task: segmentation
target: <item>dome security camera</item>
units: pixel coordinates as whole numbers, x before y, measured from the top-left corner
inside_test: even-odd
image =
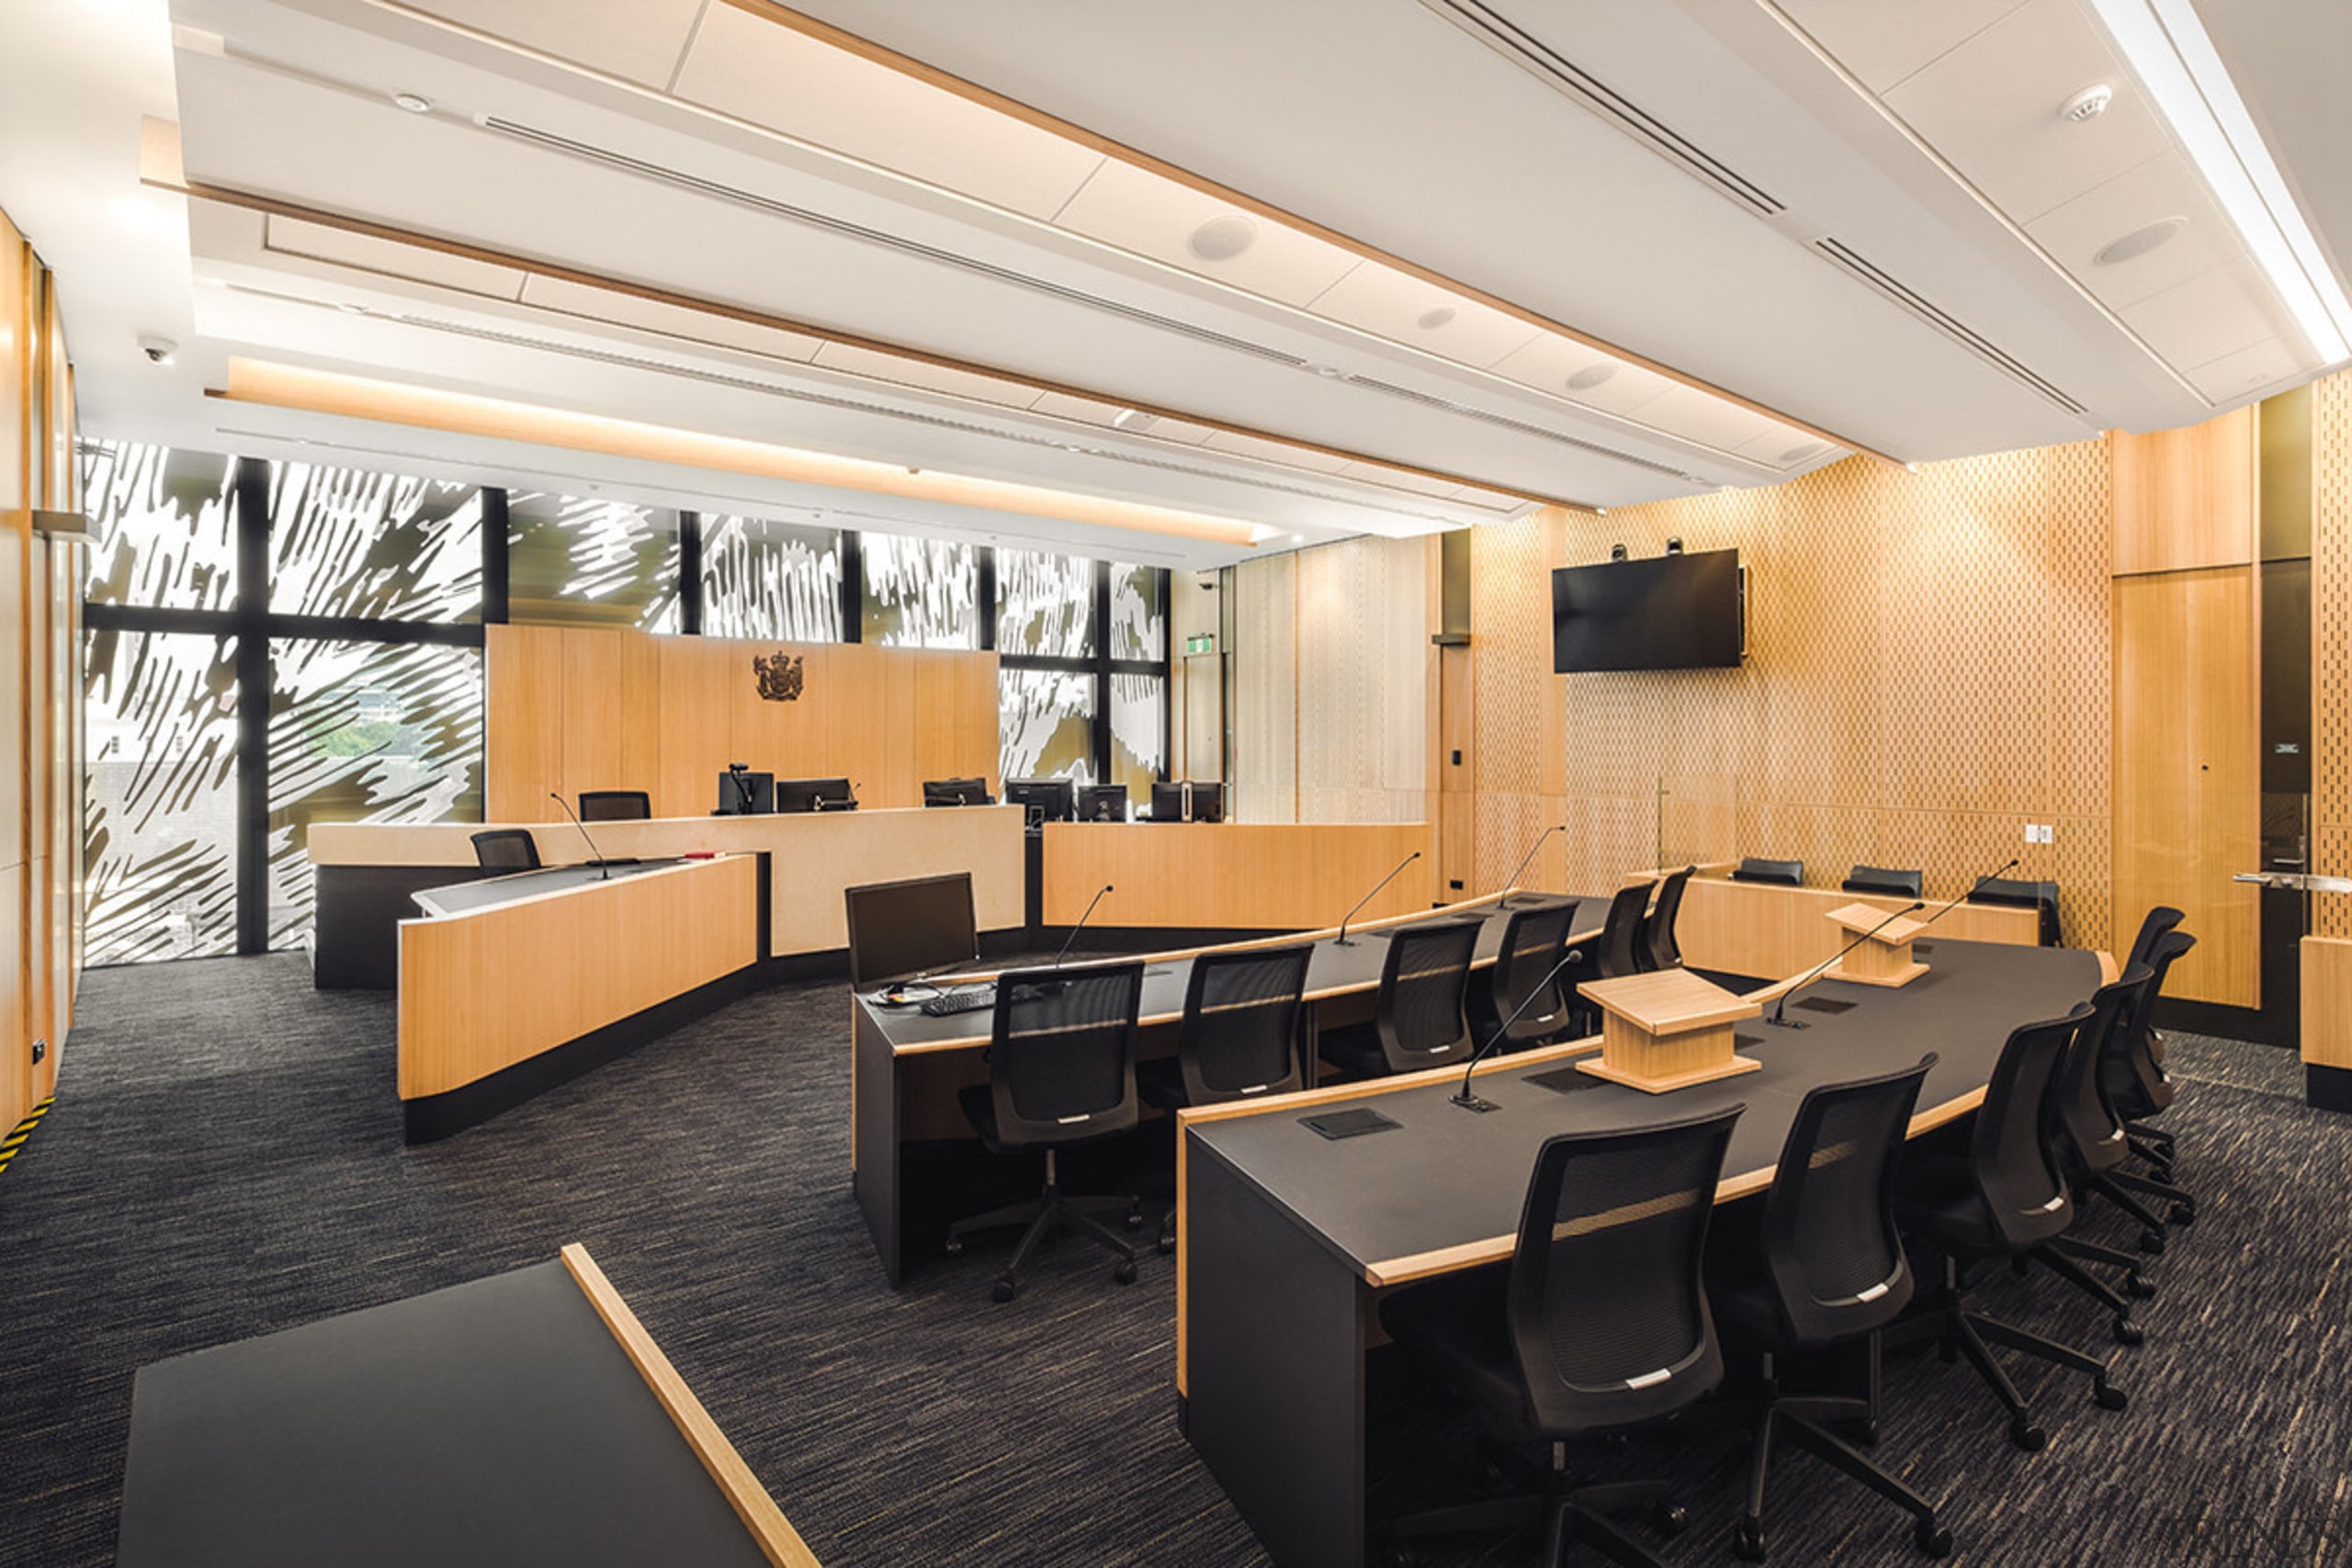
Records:
[[[167,366],[175,362],[178,346],[173,340],[156,335],[141,335],[138,340],[139,348],[152,363]]]

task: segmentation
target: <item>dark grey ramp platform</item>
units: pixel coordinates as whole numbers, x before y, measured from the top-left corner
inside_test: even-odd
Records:
[[[118,1568],[640,1568],[649,1562],[695,1568],[763,1568],[769,1561],[564,1265],[554,1261],[145,1367],[136,1374]]]

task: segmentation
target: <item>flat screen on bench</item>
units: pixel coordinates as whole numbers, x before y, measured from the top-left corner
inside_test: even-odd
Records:
[[[969,965],[978,957],[971,878],[967,872],[846,888],[844,894],[852,986],[860,989],[891,979]]]

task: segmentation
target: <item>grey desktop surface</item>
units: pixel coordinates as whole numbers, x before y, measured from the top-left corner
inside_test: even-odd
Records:
[[[447,916],[606,880],[600,866],[591,863],[549,866],[417,891],[413,897],[427,915]],[[684,863],[682,859],[670,858],[610,864],[610,881]]]
[[[1390,927],[1375,932],[1351,934],[1347,947],[1329,939],[1316,942],[1306,982],[1308,994],[1340,989],[1368,990],[1378,987],[1389,947],[1389,933],[1400,928]],[[898,1007],[876,1002],[875,992],[859,992],[858,998],[895,1048],[987,1036],[991,1027],[988,1011],[935,1017],[922,1014],[918,1003],[926,992],[918,987],[911,992],[917,1001]],[[1143,985],[1139,1013],[1145,1019],[1180,1016],[1184,1008],[1191,970],[1189,959],[1150,963]],[[1482,964],[1493,962],[1509,921],[1509,912],[1487,912],[1473,963]],[[1545,897],[1543,903],[1575,902],[1587,911],[1597,910],[1605,900]],[[1091,955],[1067,963],[1066,967],[1120,961]],[[1524,896],[1531,908],[1537,900],[1534,896]]]
[[[1657,1096],[1583,1076],[1564,1094],[1532,1080],[1561,1069],[1557,1062],[1481,1076],[1476,1090],[1501,1109],[1480,1115],[1447,1102],[1457,1082],[1207,1122],[1191,1130],[1196,1143],[1230,1165],[1354,1269],[1514,1233],[1535,1153],[1545,1138],[1561,1133],[1647,1126],[1746,1102],[1724,1167],[1728,1174],[1771,1168],[1804,1094],[1815,1084],[1862,1077],[1912,1064],[1930,1049],[1940,1056],[1920,1096],[1928,1108],[1984,1086],[2009,1032],[2020,1023],[2064,1015],[2098,986],[2098,961],[2088,952],[1932,940],[1928,973],[1900,990],[1823,981],[1797,994],[1854,1003],[1837,1015],[1791,1009],[1809,1028],[1783,1031],[1751,1019],[1736,1024],[1741,1052],[1763,1063],[1758,1071]],[[1301,1116],[1371,1105],[1401,1124],[1397,1128],[1334,1142],[1301,1124]]]
[[[560,1562],[568,1568],[634,1568],[646,1563],[763,1568],[767,1559],[560,1260],[143,1367],[136,1376],[118,1554],[119,1568],[477,1568]]]

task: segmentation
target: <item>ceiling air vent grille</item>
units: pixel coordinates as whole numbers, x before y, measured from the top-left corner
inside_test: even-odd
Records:
[[[1350,374],[1345,383],[1554,443],[1678,479],[1704,484],[1712,481],[1673,467],[1637,457],[1528,422],[1369,377]]]
[[[1941,332],[1997,369],[2071,413],[2084,416],[2087,408],[1992,343],[1837,240],[1826,237],[1815,242],[1815,250],[1905,310]]]

